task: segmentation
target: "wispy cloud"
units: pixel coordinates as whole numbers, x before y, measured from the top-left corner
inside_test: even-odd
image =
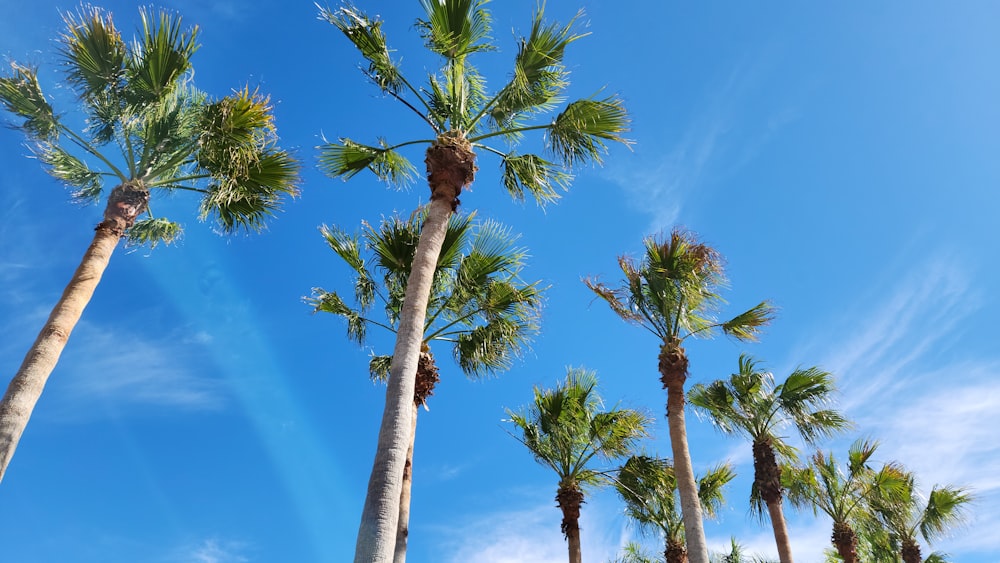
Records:
[[[216,538],[208,538],[192,545],[186,545],[179,548],[166,560],[170,563],[246,563],[251,560],[245,555],[249,545],[243,542],[221,540]]]
[[[520,507],[478,515],[473,519],[455,523],[441,530],[443,561],[450,563],[465,563],[471,561],[479,563],[561,563],[566,560],[568,547],[560,531],[561,513],[550,500],[542,504],[524,504]],[[590,496],[581,513],[581,540],[585,561],[605,561],[614,558],[625,541],[622,518],[615,518],[620,509],[600,496]],[[539,491],[540,498],[551,498],[552,490]]]
[[[889,290],[873,292],[846,313],[840,323],[848,337],[839,342],[824,342],[828,355],[822,365],[838,375],[843,393],[842,407],[857,423],[859,433],[880,440],[880,459],[898,461],[914,471],[926,490],[934,484],[951,484],[971,487],[978,496],[974,521],[951,542],[939,546],[953,554],[1000,549],[1000,478],[996,474],[996,464],[1000,456],[1000,444],[995,437],[1000,421],[1000,357],[995,349],[978,350],[961,344],[963,327],[983,305],[982,292],[974,285],[974,278],[958,259],[931,259],[917,265],[907,274],[895,277],[896,285]]]
[[[697,189],[705,188],[721,178],[732,175],[755,158],[763,147],[785,126],[799,117],[795,107],[780,107],[762,121],[746,125],[737,122],[737,116],[744,115],[743,106],[760,81],[765,69],[765,56],[758,62],[740,61],[726,77],[706,87],[711,93],[689,121],[681,126],[679,137],[674,139],[661,139],[663,145],[672,146],[664,155],[641,155],[625,170],[616,170],[615,175],[634,208],[651,216],[650,231],[662,230],[676,223],[686,198]]]

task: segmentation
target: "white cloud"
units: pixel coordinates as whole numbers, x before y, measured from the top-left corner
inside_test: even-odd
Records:
[[[561,513],[551,501],[543,504],[525,505],[520,508],[479,515],[472,519],[448,526],[442,547],[445,563],[466,563],[472,561],[479,563],[562,563],[566,561],[568,547],[560,531]],[[623,518],[614,518],[621,512],[619,507],[597,495],[589,495],[582,510],[580,523],[582,551],[585,561],[606,561],[616,556],[627,539],[623,534]],[[539,491],[542,499],[552,497],[552,491]]]
[[[246,563],[251,560],[244,555],[248,547],[246,543],[234,541],[225,541],[214,538],[205,539],[194,545],[187,545],[177,549],[174,554],[167,559],[170,563]]]

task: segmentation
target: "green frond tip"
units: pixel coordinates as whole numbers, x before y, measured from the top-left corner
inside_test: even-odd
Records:
[[[630,142],[621,135],[629,129],[630,118],[621,99],[615,95],[601,100],[589,98],[572,102],[549,126],[549,149],[569,166],[590,160],[600,163],[603,155],[608,151],[605,141],[615,141],[629,146]]]
[[[529,36],[521,40],[515,60],[513,75],[510,81],[498,94],[490,112],[490,117],[497,128],[510,127],[518,116],[550,110],[561,101],[560,95],[568,84],[567,73],[562,63],[566,46],[572,42],[587,35],[570,33],[575,22],[582,14],[582,10],[565,27],[554,24],[546,25],[543,21],[543,10],[539,9],[535,15]]]
[[[137,221],[128,230],[126,234],[128,244],[133,245],[148,245],[151,249],[156,247],[157,243],[169,244],[175,241],[181,234],[183,229],[180,224],[168,220],[164,218],[145,218]]]
[[[396,63],[392,59],[385,37],[381,30],[382,22],[377,19],[373,20],[354,6],[347,4],[336,10],[317,6],[320,10],[320,19],[332,24],[340,30],[357,48],[368,63],[368,67],[364,72],[382,91],[396,93],[405,85]]]
[[[724,333],[739,340],[750,341],[756,341],[763,327],[767,325],[774,319],[776,311],[774,307],[769,303],[765,301],[760,303],[751,309],[742,313],[736,317],[722,324],[721,327]]]
[[[182,29],[182,20],[180,15],[162,9],[155,13],[151,9],[141,8],[140,15],[142,23],[140,37],[132,51],[132,56],[126,59],[128,93],[132,102],[143,104],[148,103],[170,93],[181,81],[191,68],[191,58],[199,47],[197,41],[198,27],[194,26],[186,30]]]
[[[16,63],[11,63],[12,75],[0,77],[0,101],[6,109],[24,120],[18,127],[24,131],[28,136],[36,140],[49,141],[54,140],[58,135],[58,122],[52,108],[43,94],[37,76],[37,69],[20,65]]]
[[[424,39],[427,48],[452,61],[459,60],[474,52],[493,50],[493,46],[489,43],[491,27],[491,14],[484,8],[489,0],[420,0],[428,19],[416,21],[416,27]]]
[[[100,174],[91,170],[85,163],[58,145],[46,143],[40,143],[35,152],[37,157],[46,167],[48,173],[66,184],[73,190],[72,195],[75,200],[86,203],[96,203],[100,198],[103,186],[103,182]]]
[[[511,196],[522,202],[525,198],[525,192],[529,193],[536,201],[540,205],[555,201],[561,196],[556,189],[567,190],[573,176],[556,165],[533,154],[518,155],[508,154],[502,160],[504,186]]]
[[[371,170],[381,181],[398,188],[406,187],[416,177],[417,169],[410,161],[397,152],[388,148],[384,141],[380,141],[380,147],[374,147],[357,143],[345,137],[338,142],[328,143],[320,147],[319,169],[330,177],[348,179],[365,169]]]
[[[119,88],[124,76],[125,62],[128,52],[125,42],[114,25],[111,14],[97,7],[84,5],[75,14],[67,12],[63,17],[67,30],[60,38],[61,45],[60,54],[66,66],[67,80],[74,88],[81,99],[91,100],[110,90]]]

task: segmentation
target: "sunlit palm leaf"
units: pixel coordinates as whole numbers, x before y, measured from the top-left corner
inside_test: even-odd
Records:
[[[124,76],[124,66],[127,55],[126,45],[119,32],[114,26],[111,14],[99,8],[85,5],[75,14],[68,12],[63,18],[68,30],[61,36],[61,54],[66,66],[67,80],[77,91],[78,96],[85,101],[92,100],[120,87]]]
[[[381,180],[392,186],[404,187],[410,183],[418,171],[410,161],[397,152],[384,147],[374,147],[361,144],[345,138],[337,142],[328,143],[320,147],[319,169],[331,177],[347,179],[368,168]]]
[[[381,28],[382,22],[377,19],[373,20],[354,6],[346,5],[335,11],[328,8],[320,8],[320,18],[336,26],[352,42],[369,64],[364,73],[383,91],[398,93],[404,84],[403,79],[396,64],[392,59],[386,40]]]
[[[490,30],[491,18],[490,13],[484,8],[488,0],[451,0],[444,2],[437,0],[420,0],[428,19],[418,21],[416,26],[425,40],[426,47],[431,50],[450,60],[461,59],[474,52],[493,50],[493,46],[488,43]]]
[[[347,322],[347,333],[349,338],[359,344],[363,343],[366,337],[367,325],[365,318],[358,312],[348,306],[336,292],[328,292],[320,288],[314,288],[312,297],[307,299],[307,302],[314,306],[314,312],[327,312],[343,317]]]
[[[730,320],[721,324],[721,328],[726,335],[745,341],[756,341],[763,327],[770,323],[775,318],[775,308],[769,303],[765,301],[748,310]]]
[[[133,226],[128,229],[126,236],[129,244],[142,245],[148,245],[152,248],[161,243],[168,244],[175,241],[182,234],[182,228],[180,224],[168,220],[164,218],[154,218],[146,217],[135,222]]]
[[[80,202],[93,203],[99,200],[104,183],[100,173],[91,170],[84,162],[56,144],[40,143],[36,152],[37,157],[47,167],[47,171],[53,176],[64,182],[73,189],[72,196]]]
[[[560,196],[556,188],[566,190],[573,177],[553,163],[549,162],[534,154],[527,154],[521,155],[509,154],[504,156],[502,163],[503,169],[503,185],[511,196],[518,200],[524,200],[526,191],[541,205],[557,200]]]
[[[32,138],[39,140],[54,140],[58,135],[58,122],[52,108],[43,94],[37,78],[37,69],[20,65],[12,62],[11,67],[14,75],[0,77],[0,101],[6,109],[25,120],[19,127]]]
[[[140,13],[142,24],[140,37],[131,50],[131,56],[126,61],[129,102],[141,104],[147,103],[169,93],[178,83],[191,67],[191,57],[199,46],[197,42],[198,28],[195,26],[186,31],[182,29],[180,16],[162,9],[156,13],[149,9],[141,8]]]
[[[369,365],[369,371],[371,379],[375,381],[383,382],[387,381],[390,373],[391,363],[392,357],[387,355],[373,355],[370,360]]]
[[[613,141],[628,145],[629,141],[621,135],[628,130],[630,119],[620,98],[613,96],[601,100],[590,98],[572,102],[562,113],[558,115],[548,128],[549,134],[549,147],[554,154],[569,165],[590,161],[600,163],[607,150],[606,141]]]
[[[506,129],[517,125],[516,118],[553,109],[561,100],[561,94],[568,84],[567,73],[562,63],[566,46],[587,34],[572,34],[571,30],[580,13],[568,24],[561,27],[557,24],[545,25],[542,10],[538,10],[535,15],[529,35],[520,41],[511,80],[498,94],[490,110],[490,117],[496,129]]]

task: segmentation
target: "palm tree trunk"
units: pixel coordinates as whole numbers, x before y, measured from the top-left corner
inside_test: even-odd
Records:
[[[902,542],[901,555],[904,563],[921,563],[923,560],[919,544],[911,537],[905,537]]]
[[[582,492],[576,485],[570,484],[561,486],[557,493],[556,501],[563,514],[561,529],[568,544],[569,563],[582,563],[582,551],[579,524],[580,511],[584,496]]]
[[[698,486],[694,474],[688,447],[684,409],[685,400],[684,385],[687,375],[688,359],[679,341],[673,339],[663,343],[659,358],[659,370],[661,374],[661,381],[667,390],[667,419],[676,480],[681,503],[681,509],[687,547],[687,555],[691,563],[709,563],[708,551],[704,532],[701,505],[698,495]]]
[[[664,559],[665,563],[688,563],[687,551],[683,543],[669,538],[666,541],[666,548],[664,554]]]
[[[148,206],[149,194],[147,190],[127,185],[115,187],[109,197],[103,220],[96,228],[94,238],[56,305],[0,401],[0,480],[2,480],[36,403],[70,336],[99,283],[114,250],[125,231]]]
[[[753,441],[753,452],[755,479],[755,483],[760,494],[767,507],[771,521],[780,563],[793,563],[790,541],[788,534],[787,525],[783,515],[783,491],[781,483],[781,469],[778,465],[771,437],[764,437]]]
[[[845,563],[858,563],[856,548],[857,544],[857,537],[850,525],[840,522],[835,522],[833,527],[832,542],[841,557]]]
[[[405,563],[407,547],[412,485],[412,467],[416,428],[419,409],[418,403],[413,402],[412,417],[411,439],[405,463],[400,501],[399,518],[397,525],[396,542],[393,563]]]
[[[423,329],[433,276],[453,208],[452,201],[439,198],[431,200],[415,254],[409,279],[407,283],[387,389],[376,454],[370,478],[356,545],[355,563],[387,563],[393,559],[406,454],[410,441],[415,378],[423,337]]]
[[[405,460],[411,433],[411,417],[417,370],[423,342],[425,317],[434,273],[447,230],[449,218],[457,207],[462,189],[473,181],[475,170],[475,157],[467,140],[442,135],[428,150],[425,160],[431,192],[431,199],[415,253],[401,311],[376,454],[369,483],[356,545],[355,563],[389,563],[394,555]]]
[[[767,507],[771,521],[780,563],[792,563],[793,560],[789,536],[785,519],[783,515],[783,508],[780,500],[777,502],[768,502]]]

